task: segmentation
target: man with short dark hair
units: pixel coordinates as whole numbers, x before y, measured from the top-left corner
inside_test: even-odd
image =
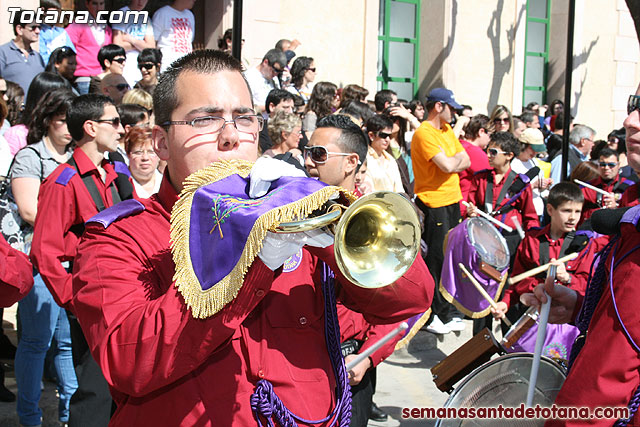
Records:
[[[525,124],[527,128],[535,128],[539,129],[540,127],[540,123],[538,119],[538,117],[534,112],[530,111],[526,111],[521,114],[520,118]]]
[[[70,426],[107,425],[111,411],[111,399],[106,382],[92,358],[86,345],[82,331],[74,315],[71,269],[76,257],[77,245],[86,221],[102,210],[132,196],[134,184],[127,175],[124,180],[128,185],[120,185],[119,175],[129,173],[124,164],[115,165],[105,159],[105,153],[116,151],[118,140],[123,131],[117,111],[110,98],[95,94],[87,94],[74,98],[67,114],[68,129],[77,146],[70,161],[57,167],[42,184],[39,191],[37,215],[35,220],[33,241],[30,255],[33,263],[40,273],[56,302],[67,311],[70,321],[74,362],[78,379],[78,388],[70,403]]]
[[[31,43],[36,43],[39,39],[40,25],[34,22],[26,23],[24,11],[20,10],[14,14],[13,30],[15,38],[7,43],[0,46],[0,76],[4,79],[18,83],[24,91],[26,99],[29,86],[34,77],[44,70],[45,63],[39,53],[31,48]]]
[[[333,247],[297,246],[289,260],[269,261],[264,246],[252,260],[231,298],[214,312],[199,316],[175,282],[177,268],[185,265],[174,262],[170,246],[170,220],[174,204],[187,200],[179,194],[190,189],[185,181],[215,170],[230,170],[232,179],[242,179],[232,166],[257,161],[257,138],[262,120],[253,108],[250,90],[241,73],[242,63],[222,51],[198,50],[177,60],[162,76],[154,94],[156,125],[153,130],[154,150],[167,165],[159,192],[148,199],[127,203],[104,212],[87,224],[74,267],[74,307],[86,333],[88,343],[111,386],[117,407],[111,426],[148,425],[223,425],[288,424],[294,415],[307,420],[322,419],[335,410],[342,421],[348,420],[348,400],[343,390],[347,373],[336,381],[332,367],[341,355],[324,351],[325,345],[325,303],[322,289],[327,283],[323,261],[335,267],[336,290],[344,303],[363,312],[369,322],[395,322],[429,304],[431,283],[420,259],[391,287],[366,290],[344,279],[334,263]],[[196,257],[215,255],[220,264],[235,266],[233,259],[224,260],[225,254],[202,247],[191,250]],[[276,196],[273,190],[262,198],[252,197],[243,187],[242,194],[253,203]],[[220,239],[231,239],[241,250],[245,242],[226,235]],[[261,157],[261,161],[283,163]]]
[[[588,183],[609,193],[604,195],[590,188],[585,187],[581,188],[585,199],[582,215],[582,221],[590,218],[594,211],[601,208],[606,208],[610,209],[618,207],[618,201],[622,195],[635,182],[620,176],[619,154],[614,150],[606,147],[599,151],[597,163],[600,176]]]
[[[416,204],[425,213],[423,239],[428,247],[428,254],[425,260],[436,283],[439,283],[444,258],[443,251],[444,240],[448,231],[460,222],[461,216],[459,203],[462,198],[458,173],[470,166],[469,156],[456,137],[450,125],[455,109],[463,108],[455,100],[452,91],[444,88],[436,88],[429,92],[426,101],[427,118],[416,131],[412,139],[411,152],[415,181]],[[447,333],[453,330],[458,331],[464,329],[463,315],[438,292],[434,294],[433,319],[428,327],[434,333]]]
[[[287,65],[287,59],[285,54],[282,50],[276,49],[271,49],[265,55],[261,63],[245,71],[244,75],[248,83],[252,93],[253,102],[259,112],[263,112],[267,96],[271,90],[280,88],[280,84],[275,78],[280,76],[284,71]]]
[[[377,92],[374,98],[374,104],[376,109],[376,113],[381,114],[387,108],[397,103],[398,97],[395,91],[387,89],[385,89]]]
[[[265,118],[264,124],[259,136],[259,141],[260,151],[263,153],[272,147],[273,144],[267,130],[268,128],[268,120],[274,116],[276,112],[282,110],[293,114],[294,104],[294,96],[289,92],[282,89],[274,89],[269,92],[265,102],[265,113],[269,116]]]

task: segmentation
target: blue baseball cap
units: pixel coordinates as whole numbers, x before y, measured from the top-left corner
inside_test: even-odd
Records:
[[[427,96],[427,102],[441,102],[447,104],[456,109],[462,109],[463,107],[455,101],[452,91],[445,88],[436,88],[431,90]]]

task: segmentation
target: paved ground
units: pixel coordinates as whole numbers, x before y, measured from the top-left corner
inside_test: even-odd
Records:
[[[413,425],[430,426],[434,425],[434,420],[420,420],[402,419],[401,414],[402,408],[421,407],[441,407],[449,395],[439,391],[433,383],[429,369],[471,338],[471,322],[467,321],[467,329],[461,333],[453,333],[443,336],[438,336],[421,330],[406,347],[396,352],[379,366],[377,391],[375,397],[376,403],[390,415],[389,420],[383,423],[370,422],[370,426],[380,427]],[[46,382],[41,401],[41,407],[44,412],[44,427],[60,426],[57,420],[57,399],[55,385]],[[10,427],[19,426],[14,403],[0,403],[0,427]],[[4,320],[5,332],[15,343],[15,306],[5,310]],[[6,375],[5,385],[15,393],[16,389],[15,378],[11,361],[3,361],[8,368]]]
[[[377,404],[389,414],[389,420],[384,423],[370,422],[369,426],[385,427],[410,425],[433,426],[436,420],[425,420],[403,419],[401,415],[402,408],[423,407],[442,407],[449,395],[437,389],[431,377],[430,368],[435,365],[471,338],[471,321],[465,321],[468,325],[463,332],[437,336],[425,331],[419,331],[406,348],[400,349],[378,367],[378,379],[377,390],[374,398]]]

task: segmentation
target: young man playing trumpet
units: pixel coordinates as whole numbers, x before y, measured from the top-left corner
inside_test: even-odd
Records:
[[[117,407],[110,426],[151,425],[210,426],[284,424],[308,424],[307,420],[319,420],[322,426],[333,414],[347,419],[348,402],[334,392],[345,383],[336,379],[325,341],[325,303],[322,290],[324,262],[335,272],[336,290],[344,304],[363,313],[367,320],[373,323],[398,321],[425,310],[431,302],[434,285],[422,260],[417,259],[403,277],[390,286],[373,291],[356,286],[341,275],[336,267],[332,245],[326,248],[304,246],[300,242],[293,253],[284,253],[278,266],[266,261],[269,249],[264,241],[232,299],[214,314],[197,319],[173,281],[176,268],[170,249],[170,214],[187,177],[196,172],[226,165],[225,160],[256,161],[262,118],[256,114],[240,62],[225,53],[201,49],[179,59],[161,77],[154,93],[155,124],[153,131],[154,150],[168,164],[159,192],[153,197],[108,211],[99,223],[90,221],[78,250],[74,272],[74,306],[92,352],[111,387]],[[191,250],[207,259],[210,269],[226,262],[228,254],[205,246]],[[283,265],[291,255],[299,255],[294,263]],[[299,238],[290,234],[291,242]]]

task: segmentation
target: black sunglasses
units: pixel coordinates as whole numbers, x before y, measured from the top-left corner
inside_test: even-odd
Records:
[[[391,133],[388,133],[380,131],[377,134],[378,137],[384,139],[391,137]]]
[[[124,91],[130,89],[130,88],[129,84],[125,83],[120,83],[118,84],[110,86],[116,88],[120,91]]]
[[[599,162],[598,165],[602,168],[606,167],[613,168],[619,164],[616,162]]]
[[[152,63],[142,63],[144,64],[139,64],[138,67],[141,71],[143,68],[147,70],[150,70],[156,65]]]
[[[628,114],[630,115],[633,111],[640,110],[640,95],[631,95],[628,100],[627,109]]]
[[[316,72],[316,68],[314,67],[312,68],[307,68],[307,70],[309,70],[313,72]]]
[[[118,62],[120,64],[124,64],[126,62],[126,58],[121,57],[119,58],[115,58],[111,61],[116,62]]]
[[[107,119],[103,119],[93,120],[93,121],[101,123],[111,123],[112,125],[113,126],[117,128],[120,124],[120,118],[118,117],[114,117],[116,118]]]

